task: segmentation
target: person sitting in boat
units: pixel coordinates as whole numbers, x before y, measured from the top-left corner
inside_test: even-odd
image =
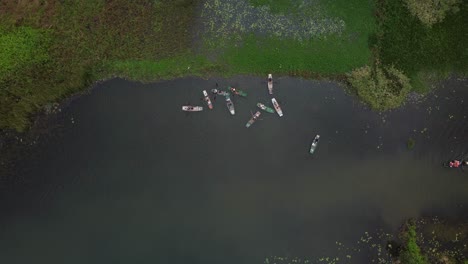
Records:
[[[457,160],[453,160],[455,161],[450,161],[449,163],[449,167],[451,167],[458,168],[461,164],[461,162]]]
[[[313,143],[316,144],[319,142],[319,138],[314,138]]]
[[[272,83],[270,82],[272,82],[272,78],[268,78],[268,82]]]

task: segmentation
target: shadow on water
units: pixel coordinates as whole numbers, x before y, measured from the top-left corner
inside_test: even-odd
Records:
[[[275,85],[275,96],[281,104],[285,115],[281,119],[275,114],[262,113],[262,119],[246,130],[245,125],[257,102],[271,103],[263,78],[237,77],[229,80],[187,78],[150,84],[142,84],[116,79],[103,83],[90,94],[77,100],[62,113],[64,129],[33,156],[20,162],[22,169],[19,176],[29,180],[26,187],[20,188],[5,202],[16,208],[15,212],[5,216],[0,242],[2,259],[10,263],[105,263],[113,262],[148,263],[263,263],[268,256],[299,256],[311,259],[336,255],[337,241],[352,246],[364,233],[380,229],[392,232],[407,218],[442,209],[452,212],[468,201],[468,173],[441,167],[442,161],[467,154],[468,116],[468,90],[466,81],[450,80],[444,83],[446,87],[433,92],[421,104],[410,104],[398,110],[383,114],[372,112],[348,95],[336,83],[287,78],[280,78]],[[222,88],[233,84],[250,94],[247,98],[233,97],[237,115],[231,117],[222,97],[218,96],[214,110],[187,115],[180,111],[180,106],[188,102],[201,105],[201,90],[215,88],[215,82]],[[307,154],[311,141],[316,134],[321,134],[321,141],[314,156]],[[362,263],[368,256],[361,252],[345,263]],[[415,138],[415,148],[410,151],[405,148],[408,138]]]

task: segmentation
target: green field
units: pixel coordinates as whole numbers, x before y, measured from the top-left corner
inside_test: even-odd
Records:
[[[70,95],[84,90],[94,81],[116,76],[145,81],[191,76],[254,74],[263,76],[267,73],[315,78],[336,78],[342,80],[352,71],[368,66],[385,68],[392,65],[409,77],[413,90],[425,91],[427,76],[443,76],[455,72],[466,76],[468,69],[467,35],[462,29],[468,28],[467,4],[463,4],[458,13],[448,15],[443,22],[428,28],[411,15],[401,0],[338,0],[334,1],[274,0],[138,0],[129,2],[124,0],[48,1],[20,1],[8,0],[0,3],[0,129],[12,129],[21,131],[27,128],[33,114]],[[385,104],[386,99],[369,96],[365,101],[374,106],[384,105],[394,107],[395,104]],[[371,95],[380,97],[392,89],[377,92],[367,91]],[[392,98],[400,102],[405,93]],[[372,76],[365,79],[354,83],[367,83]],[[384,103],[373,104],[374,100]]]

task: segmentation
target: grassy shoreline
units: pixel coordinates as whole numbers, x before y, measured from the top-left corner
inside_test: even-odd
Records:
[[[122,69],[122,64],[118,61],[163,60],[170,61],[173,57],[190,52],[190,36],[186,34],[193,17],[193,1],[186,0],[171,1],[139,0],[130,2],[122,0],[103,1],[99,0],[89,0],[87,1],[33,1],[29,2],[8,1],[0,3],[0,34],[9,40],[7,48],[0,50],[0,65],[12,65],[12,58],[22,58],[9,68],[13,70],[0,72],[0,129],[11,129],[23,132],[30,125],[30,116],[44,107],[85,89],[95,81],[106,78]],[[43,40],[49,44],[40,50],[37,43]],[[30,33],[24,38],[22,32]],[[27,48],[14,49],[18,46]],[[167,74],[174,74],[170,70]]]
[[[397,77],[403,74],[409,77],[412,91],[427,92],[424,83],[428,76],[444,77],[451,71],[467,76],[468,71],[468,55],[463,52],[468,40],[466,36],[453,35],[459,28],[468,27],[466,3],[458,13],[451,15],[431,29],[426,28],[406,10],[402,1],[377,0],[373,1],[363,0],[329,2],[318,0],[312,5],[302,0],[173,0],[139,0],[130,2],[122,0],[54,1],[20,2],[9,0],[0,4],[0,36],[1,40],[0,59],[0,129],[27,130],[32,115],[53,103],[85,89],[95,81],[117,76],[143,81],[178,78],[184,76],[230,76],[238,74],[251,74],[263,76],[268,73],[309,78],[325,78],[348,82],[350,72],[371,66],[367,73],[378,72],[387,73],[386,66],[395,65]],[[387,92],[364,91],[370,96],[361,99],[377,108],[386,109],[384,104],[373,102],[393,100],[398,103],[386,104],[391,107],[399,106],[408,92],[398,92],[395,99],[386,99]],[[376,76],[368,76],[369,80],[356,80],[354,84],[373,83]],[[202,36],[198,42],[192,38],[195,31]],[[202,26],[192,22],[201,20]],[[376,89],[382,89],[377,85],[370,85]],[[356,88],[358,95],[364,93]],[[195,51],[194,46],[202,47]]]

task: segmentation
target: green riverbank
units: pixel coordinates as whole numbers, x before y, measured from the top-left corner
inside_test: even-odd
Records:
[[[33,114],[48,108],[55,102],[85,89],[96,80],[117,76],[145,81],[191,76],[250,74],[264,75],[268,73],[315,78],[347,79],[355,88],[356,94],[374,108],[383,110],[399,106],[411,90],[421,92],[427,91],[427,77],[444,77],[451,73],[466,75],[468,67],[467,34],[463,34],[463,29],[468,28],[467,4],[461,3],[459,12],[449,12],[442,22],[427,27],[409,12],[402,0],[397,1],[381,0],[326,1],[274,0],[174,0],[141,0],[129,2],[122,0],[89,0],[85,1],[3,1],[0,7],[0,129],[26,130]]]

